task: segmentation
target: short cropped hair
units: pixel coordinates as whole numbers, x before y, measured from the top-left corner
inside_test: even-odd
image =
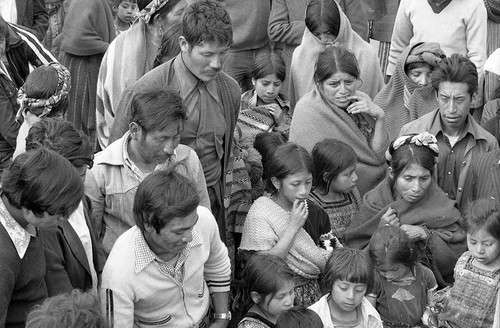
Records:
[[[72,165],[76,167],[88,166],[90,169],[93,164],[93,147],[88,136],[85,135],[81,130],[77,130],[72,123],[58,118],[47,118],[35,123],[30,129],[26,141],[26,151],[33,150],[42,147],[52,150],[69,160]]]
[[[57,71],[53,66],[48,65],[44,66],[40,66],[34,69],[28,76],[24,84],[25,92],[26,96],[30,98],[43,99],[48,99],[58,91],[59,79]],[[69,105],[68,95],[64,95],[60,101],[52,106],[52,110],[47,115],[47,117],[59,117],[65,114]],[[42,108],[31,108],[29,111],[36,115],[39,115]]]
[[[466,221],[467,233],[473,233],[482,229],[491,234],[495,239],[500,240],[500,204],[498,199],[478,199],[469,204],[464,216]]]
[[[476,65],[468,58],[459,54],[452,54],[451,56],[442,60],[435,68],[431,75],[432,85],[436,92],[439,92],[439,86],[441,82],[464,83],[468,85],[468,93],[472,96],[478,89],[478,75]]]
[[[155,131],[161,131],[173,122],[182,121],[187,120],[187,112],[180,95],[176,92],[170,89],[155,87],[147,90],[140,90],[133,94],[131,104],[131,116],[130,123],[135,122],[147,133]]]
[[[275,328],[323,328],[324,326],[321,317],[314,311],[308,308],[300,306],[296,306],[283,312],[278,318],[276,322]]]
[[[70,293],[66,293],[48,298],[41,304],[34,307],[27,317],[26,328],[107,328],[108,326],[105,320],[102,316],[98,298],[90,293],[85,293],[75,289]]]
[[[189,5],[185,10],[182,22],[182,34],[191,48],[204,42],[214,42],[219,45],[224,46],[230,46],[233,42],[233,33],[230,16],[224,7],[216,1],[210,0],[202,0]]]
[[[45,148],[41,148],[23,153],[16,157],[8,169],[4,171],[2,178],[2,187],[4,194],[8,200],[14,207],[19,209],[24,208],[31,211],[37,216],[41,217],[46,212],[51,215],[61,215],[66,218],[76,210],[83,196],[84,189],[82,180],[79,175],[70,162],[60,155],[53,151]]]
[[[374,284],[374,269],[369,256],[362,251],[345,247],[343,248],[334,249],[326,265],[325,270],[321,279],[320,287],[324,293],[330,293],[334,282],[338,280],[344,280],[352,283],[367,284],[367,291],[372,291]]]
[[[136,223],[140,230],[144,232],[146,225],[153,227],[158,234],[173,218],[184,218],[196,210],[200,202],[200,199],[194,183],[184,176],[176,172],[176,167],[168,171],[158,170],[153,172],[139,184],[134,200],[133,208],[133,212]]]
[[[127,1],[131,3],[133,3],[137,4],[137,0],[113,0],[113,6],[118,7],[122,2]]]

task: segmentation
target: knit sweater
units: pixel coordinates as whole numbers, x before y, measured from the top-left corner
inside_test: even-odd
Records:
[[[12,241],[4,226],[0,223],[0,327],[19,328],[24,328],[27,315],[33,305],[40,303],[47,297],[47,290],[44,278],[46,267],[41,238],[35,237],[31,237],[28,249],[21,260]]]
[[[467,57],[476,65],[478,72],[482,73],[486,55],[487,17],[486,9],[482,0],[453,0],[438,14],[434,13],[431,7],[426,1],[416,0],[401,0],[394,27],[395,32],[392,36],[387,75],[393,75],[397,61],[404,49],[409,45],[418,42],[437,42],[448,57],[455,52]]]

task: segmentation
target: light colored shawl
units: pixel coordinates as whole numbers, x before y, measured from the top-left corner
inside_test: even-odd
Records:
[[[360,72],[360,78],[363,82],[359,90],[368,94],[372,100],[382,88],[384,84],[382,73],[377,53],[373,47],[352,30],[351,25],[346,16],[339,7],[341,20],[339,33],[333,45],[345,48],[354,53],[358,61]],[[293,53],[290,70],[290,87],[289,91],[291,104],[295,104],[300,98],[313,89],[314,85],[313,77],[316,60],[318,55],[326,46],[318,39],[306,28],[305,29],[301,44],[297,47]]]

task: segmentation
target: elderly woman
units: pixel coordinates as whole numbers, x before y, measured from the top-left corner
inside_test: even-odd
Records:
[[[358,60],[361,71],[361,78],[362,84],[359,88],[373,99],[384,85],[383,78],[377,54],[374,48],[354,32],[348,19],[336,1],[326,0],[313,0],[307,5],[305,21],[306,28],[303,35],[301,44],[297,47],[293,53],[290,69],[290,79],[289,98],[293,105],[303,96],[314,88],[313,76],[314,66],[318,53],[327,47],[333,45],[346,48],[355,54]]]
[[[389,164],[389,176],[376,187],[364,196],[362,205],[358,214],[346,231],[346,242],[349,247],[364,249],[368,244],[371,236],[378,227],[385,225],[394,225],[400,227],[423,251],[425,261],[434,272],[438,284],[442,287],[453,282],[453,269],[457,260],[466,249],[466,234],[462,227],[463,221],[454,201],[449,199],[437,185],[432,177],[438,156],[437,138],[426,132],[416,135],[402,136],[394,141],[386,152],[386,158]]]
[[[445,56],[444,52],[440,49],[439,44],[430,42],[426,43],[421,42],[407,47],[401,56],[398,60],[395,71],[387,85],[384,86],[374,99],[374,103],[381,107],[384,111],[386,115],[386,121],[390,140],[396,139],[402,126],[407,123],[438,107],[434,89],[430,83],[430,76],[435,67]]]
[[[297,103],[291,125],[290,132],[290,141],[296,142],[310,152],[316,143],[327,138],[337,139],[348,144],[355,150],[357,157],[357,172],[359,179],[357,186],[362,196],[377,185],[384,177],[386,168],[384,154],[389,144],[386,128],[384,111],[378,106],[374,104],[368,95],[358,90],[361,83],[360,79],[361,73],[357,60],[354,54],[343,48],[333,46],[325,49],[319,53],[313,77],[315,84],[314,89],[307,94]]]
[[[108,146],[109,131],[117,112],[122,92],[154,67],[155,59],[162,44],[162,38],[164,34],[169,32],[173,25],[179,22],[187,4],[186,0],[154,0],[140,13],[139,18],[130,29],[122,33],[111,43],[102,60],[97,85],[97,102],[96,106],[97,136],[100,145],[103,149]]]

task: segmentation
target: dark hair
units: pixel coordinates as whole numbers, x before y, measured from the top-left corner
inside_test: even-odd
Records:
[[[214,42],[222,46],[230,46],[233,41],[233,33],[230,16],[222,5],[215,1],[211,0],[203,0],[194,3],[188,6],[184,14],[182,22],[182,34],[191,48],[204,42]]]
[[[47,99],[56,93],[58,85],[58,75],[56,69],[51,66],[41,66],[34,69],[28,76],[24,84],[25,92],[26,96],[30,98],[43,99]],[[69,104],[68,96],[64,96],[58,104],[54,104],[51,111],[47,115],[47,117],[63,116],[66,112]],[[29,111],[36,115],[40,115],[43,109],[44,108],[37,108],[31,109],[30,107]]]
[[[2,189],[10,204],[19,209],[24,208],[31,211],[37,216],[42,216],[46,212],[51,215],[61,215],[66,218],[76,210],[83,196],[83,184],[82,180],[70,162],[60,155],[53,151],[45,148],[41,148],[23,153],[16,157],[8,169],[4,171],[2,178]]]
[[[287,310],[281,314],[278,318],[276,322],[275,328],[323,328],[324,326],[321,317],[314,311],[308,308],[301,306],[296,306],[292,308]]]
[[[267,172],[270,164],[269,163],[274,153],[279,146],[287,142],[287,141],[280,132],[261,132],[256,135],[253,145],[254,149],[258,151],[262,158],[263,172],[263,179],[266,179],[268,177]]]
[[[344,280],[352,283],[367,284],[367,291],[371,291],[374,285],[373,268],[372,264],[367,254],[360,250],[344,247],[340,248],[334,249],[326,265],[325,270],[321,279],[321,288],[324,293],[330,293],[333,285],[337,280]]]
[[[397,149],[391,152],[392,159],[386,163],[390,166],[393,177],[391,180],[392,186],[397,179],[411,164],[415,163],[421,165],[425,169],[429,170],[430,174],[433,175],[435,167],[435,153],[429,148],[425,146],[418,146],[415,144],[403,144]],[[389,147],[393,147],[394,141],[393,141]]]
[[[313,147],[312,153],[312,157],[315,167],[313,174],[313,186],[321,191],[328,193],[331,182],[343,171],[357,163],[357,156],[353,149],[347,144],[341,141],[334,139],[326,139],[319,142]]]
[[[242,313],[246,313],[254,304],[250,293],[255,292],[264,298],[270,294],[273,298],[286,281],[293,281],[294,277],[294,272],[290,269],[285,260],[276,255],[255,253],[255,254],[251,256],[246,265],[243,274],[243,279],[245,286],[244,296],[242,297],[243,303],[242,308]]]
[[[459,54],[452,54],[451,56],[444,59],[437,65],[431,75],[432,85],[436,92],[439,92],[439,86],[441,82],[464,83],[468,85],[468,93],[472,96],[478,89],[478,75],[476,65],[468,58]]]
[[[167,171],[159,170],[155,171],[145,178],[139,185],[134,199],[133,212],[136,224],[142,232],[145,230],[146,225],[153,227],[158,234],[173,218],[184,218],[196,210],[199,204],[200,200],[196,187],[192,181],[175,171],[176,167]]]
[[[291,142],[288,142],[278,147],[272,155],[266,175],[267,179],[267,187],[272,190],[276,190],[271,180],[273,177],[279,180],[284,180],[287,176],[306,171],[312,174],[314,171],[314,164],[310,154],[303,147]]]
[[[75,288],[71,293],[66,293],[48,298],[41,304],[35,306],[27,316],[26,328],[107,328],[108,326],[101,312],[99,299],[91,293],[85,293]]]
[[[133,94],[131,104],[131,116],[130,123],[135,122],[147,133],[155,131],[161,131],[170,124],[174,122],[187,120],[187,113],[181,97],[178,93],[170,89],[155,87],[150,88],[152,89],[140,90]]]
[[[305,25],[309,30],[312,33],[316,35],[318,30],[322,27],[326,27],[327,32],[331,33],[334,38],[337,38],[340,30],[341,17],[340,10],[336,2],[337,1],[325,0],[311,0],[306,9]]]
[[[156,57],[154,61],[154,68],[166,62],[174,57],[179,54],[181,50],[179,42],[179,37],[181,34],[181,28],[182,26],[180,22],[179,22],[172,25],[163,35],[161,40],[161,44],[158,50]]]
[[[149,24],[153,24],[157,16],[162,18],[168,14],[174,6],[175,6],[182,0],[169,0],[166,4],[152,15],[149,21]]]
[[[113,0],[113,6],[118,7],[122,2],[127,1],[131,3],[133,3],[137,4],[137,1],[139,0]]]
[[[141,11],[153,0],[137,0],[137,3],[139,11]]]
[[[381,265],[385,263],[390,264],[401,264],[413,270],[413,269],[419,258],[417,249],[406,234],[399,227],[391,226],[382,226],[372,234],[369,244],[369,254],[374,266]]]
[[[76,167],[81,167],[85,165],[91,168],[93,164],[93,148],[89,138],[81,130],[77,130],[70,122],[57,118],[47,118],[35,123],[30,129],[26,141],[26,151],[33,150],[42,147],[52,150],[69,160],[72,165]]]
[[[498,199],[479,199],[470,203],[465,213],[465,217],[467,230],[468,233],[472,233],[477,231],[483,229],[493,236],[496,239],[500,241],[500,204]]]
[[[353,53],[342,47],[331,46],[326,48],[319,53],[315,65],[315,69],[313,78],[315,83],[322,83],[336,73],[341,72],[348,74],[357,79],[360,77],[360,72],[357,59]]]
[[[277,78],[283,82],[286,76],[286,70],[285,63],[282,57],[278,54],[273,52],[267,51],[260,51],[257,55],[254,61],[251,71],[251,77],[256,80],[264,77],[271,74],[275,74]]]

